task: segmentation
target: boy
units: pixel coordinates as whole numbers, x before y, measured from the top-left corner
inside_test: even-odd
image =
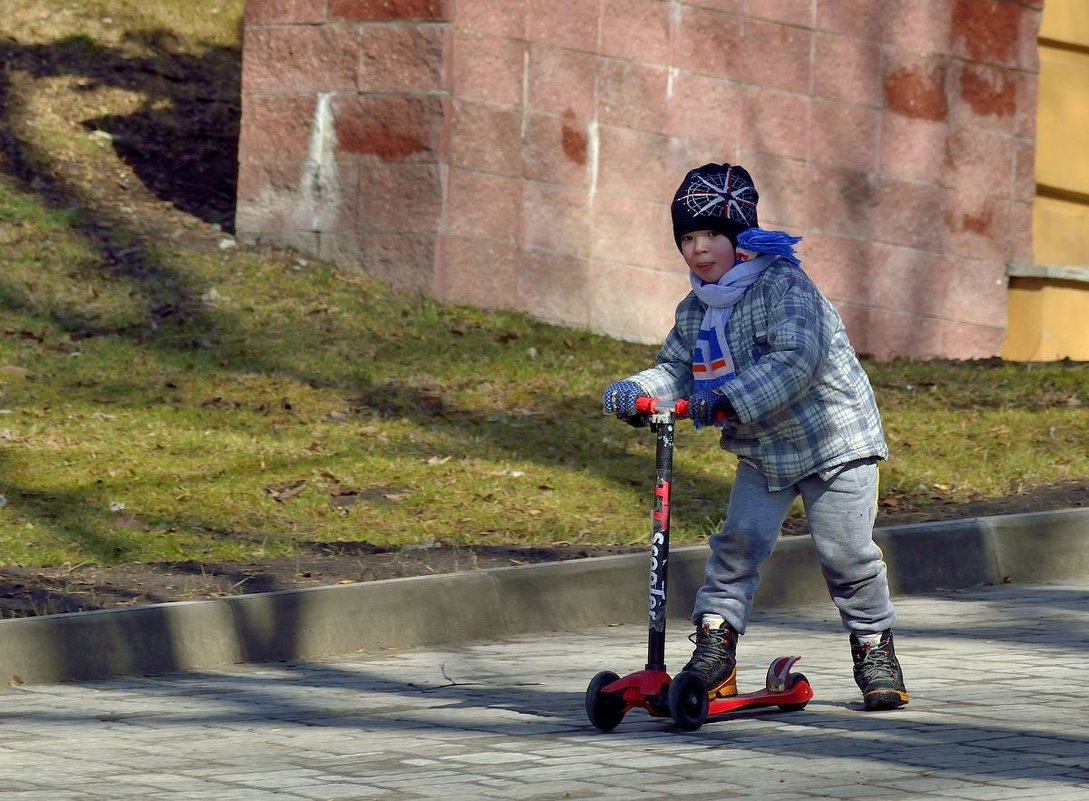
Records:
[[[849,636],[855,676],[867,710],[900,708],[909,701],[890,630],[896,617],[881,553],[872,538],[878,490],[877,462],[889,455],[874,395],[837,312],[802,270],[793,250],[800,238],[758,228],[758,193],[748,172],[735,164],[706,164],[689,172],[671,201],[674,238],[690,271],[692,292],[678,304],[674,323],[652,367],[604,389],[604,411],[636,425],[635,398],[647,395],[672,400],[688,396],[694,425],[721,427],[721,447],[738,455],[739,461],[724,524],[710,539],[711,552],[693,610],[695,651],[684,669],[697,672],[706,680],[711,698],[736,694],[736,644],[749,622],[760,562],[771,553],[793,499],[801,496],[826,584]]]

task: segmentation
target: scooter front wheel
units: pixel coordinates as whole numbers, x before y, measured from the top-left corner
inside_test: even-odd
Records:
[[[708,689],[706,683],[700,675],[692,672],[683,671],[674,677],[669,687],[668,700],[670,714],[676,725],[684,731],[693,731],[701,727],[707,718],[709,707]]]
[[[591,723],[599,730],[603,732],[609,732],[616,728],[623,718],[625,711],[623,698],[620,694],[604,692],[603,688],[618,680],[619,676],[615,673],[610,671],[603,671],[594,676],[586,690],[585,699],[586,712]]]

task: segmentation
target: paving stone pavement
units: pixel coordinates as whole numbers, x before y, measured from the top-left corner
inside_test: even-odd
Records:
[[[0,694],[0,797],[6,801],[196,801],[409,800],[700,799],[962,799],[969,801],[1008,799],[1089,800],[1089,708],[1082,660],[1089,657],[1089,584],[1089,578],[1059,583],[993,586],[900,598],[897,644],[913,701],[901,711],[864,713],[851,676],[848,645],[831,603],[757,614],[739,648],[741,690],[759,689],[772,658],[797,653],[816,698],[801,712],[760,711],[706,723],[699,731],[684,733],[668,722],[634,710],[612,734],[597,733],[586,721],[583,693],[590,678],[604,668],[623,674],[641,669],[646,658],[646,628],[630,623],[577,632],[351,656],[321,663],[244,666],[222,671],[80,684],[19,686]],[[688,625],[672,620],[666,658],[675,669],[688,658]]]

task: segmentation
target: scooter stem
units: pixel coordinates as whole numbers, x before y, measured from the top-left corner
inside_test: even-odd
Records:
[[[667,593],[673,445],[676,419],[674,410],[655,412],[650,421],[652,429],[656,435],[656,475],[655,496],[652,525],[650,578],[648,655],[647,670],[666,671],[664,658],[667,609]]]

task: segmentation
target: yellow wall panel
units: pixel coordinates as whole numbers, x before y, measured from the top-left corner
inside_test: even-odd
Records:
[[[1035,168],[1038,191],[1033,210],[1033,233],[1034,265],[1011,269],[1007,309],[1007,338],[1002,349],[1003,358],[1013,360],[1089,359],[1089,326],[1084,324],[1089,314],[1089,0],[1045,0],[1040,32],[1038,97]]]
[[[1015,278],[1010,282],[1009,299],[1010,325],[1002,352],[1002,358],[1015,361],[1052,361],[1067,358],[1078,361],[1089,360],[1089,328],[1083,324],[1089,301],[1089,283],[1049,279]]]
[[[1045,0],[1043,16],[1039,37],[1049,39],[1072,44],[1089,45],[1089,17],[1086,0]]]
[[[1089,55],[1040,47],[1040,73],[1037,124],[1036,181],[1046,186],[1089,195]]]
[[[1036,197],[1033,211],[1033,239],[1036,263],[1043,265],[1068,265],[1089,266],[1089,206],[1045,197]]]

